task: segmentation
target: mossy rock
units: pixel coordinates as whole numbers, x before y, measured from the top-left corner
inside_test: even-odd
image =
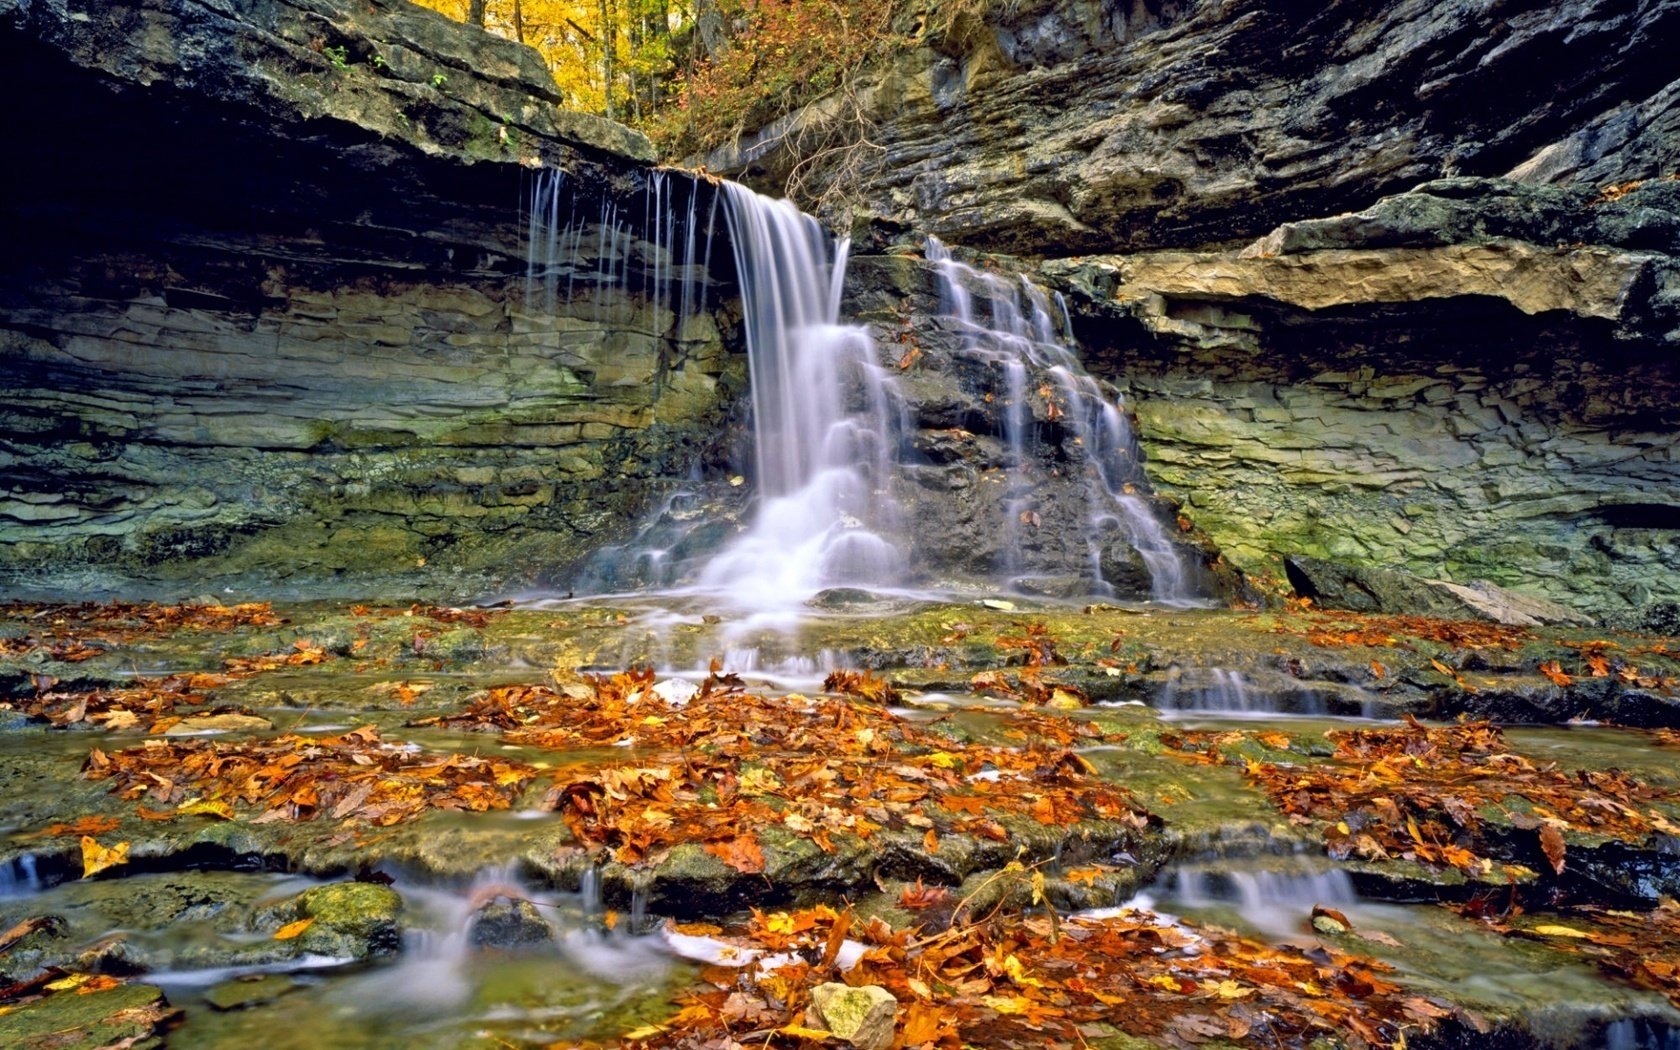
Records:
[[[387,887],[369,883],[346,882],[314,887],[264,911],[256,920],[258,930],[277,931],[286,925],[306,920],[313,920],[295,939],[299,952],[358,959],[397,953],[401,949],[402,935],[400,920],[404,905],[401,896]]]
[[[159,988],[141,984],[128,984],[85,994],[67,991],[19,1007],[0,1016],[0,1045],[19,1050],[90,1050],[117,1045],[140,1050],[163,1046],[162,1033],[180,1013],[171,1007]]]

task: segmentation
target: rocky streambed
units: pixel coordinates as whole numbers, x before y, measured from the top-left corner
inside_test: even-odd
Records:
[[[756,632],[726,611],[641,600],[454,609],[408,604],[5,606],[0,630],[7,732],[0,736],[0,778],[9,802],[0,868],[0,961],[16,1003],[0,1020],[11,1045],[105,1045],[129,1038],[178,1046],[279,1045],[729,1045],[716,1039],[819,1040],[804,1011],[822,981],[889,988],[898,1044],[1053,1045],[1079,1036],[1110,1047],[1239,1041],[1255,1030],[1280,1043],[1668,1046],[1680,1001],[1680,853],[1675,642],[1659,637],[1287,608],[1257,611],[1066,605],[994,598],[931,601],[834,592],[794,631]]]

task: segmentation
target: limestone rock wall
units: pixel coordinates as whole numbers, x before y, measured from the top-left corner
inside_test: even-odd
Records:
[[[1584,192],[1520,190],[1504,183],[1462,180],[1425,186],[1359,214],[1283,227],[1241,253],[1147,253],[1047,265],[1086,304],[1080,327],[1100,368],[1129,382],[1152,479],[1247,572],[1276,575],[1281,555],[1302,554],[1462,581],[1485,579],[1568,603],[1594,615],[1636,623],[1661,603],[1680,601],[1680,374],[1674,363],[1676,290],[1680,288],[1680,183],[1657,181],[1610,202]],[[1515,240],[1497,218],[1524,210],[1534,240]]]
[[[0,590],[84,593],[86,588],[345,590],[462,595],[546,579],[564,589],[572,566],[708,456],[746,383],[727,272],[695,277],[709,304],[681,319],[650,276],[671,262],[642,232],[650,180],[645,139],[591,118],[567,115],[534,53],[403,3],[144,1],[99,5],[90,12],[19,0],[0,4],[0,94],[17,144],[0,224]],[[567,171],[559,214],[582,232],[548,287],[527,281],[525,213],[540,167]]]
[[[1357,209],[1426,180],[1453,175],[1515,175],[1528,181],[1604,183],[1671,173],[1680,159],[1680,85],[1671,57],[1680,46],[1680,4],[1670,0],[1536,0],[1309,3],[1268,0],[1030,0],[972,5],[957,17],[937,3],[900,27],[925,45],[887,65],[850,100],[830,99],[708,158],[709,168],[779,184],[806,152],[805,186],[824,187],[821,171],[842,172],[847,183],[835,197],[865,223],[931,231],[949,242],[983,250],[1041,256],[1243,242],[1281,223]],[[851,150],[828,127],[868,128]]]

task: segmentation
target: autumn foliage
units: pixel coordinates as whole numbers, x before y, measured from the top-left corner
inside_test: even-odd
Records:
[[[814,1036],[804,1021],[812,987],[829,981],[882,986],[904,1004],[893,1046],[940,1048],[1081,1046],[1121,1032],[1180,1046],[1222,1041],[1261,1046],[1306,1046],[1325,1036],[1368,1047],[1402,1046],[1406,1032],[1426,1031],[1452,1012],[1433,1001],[1400,992],[1380,962],[1325,949],[1268,946],[1223,930],[1191,927],[1144,910],[1127,909],[1111,916],[1059,920],[1049,914],[961,923],[943,930],[895,929],[877,919],[862,921],[848,911],[821,907],[793,913],[755,913],[749,922],[726,931],[714,926],[674,926],[677,934],[711,938],[732,965],[712,965],[703,972],[701,989],[686,996],[674,1017],[628,1034],[631,1044],[650,1047],[793,1046]],[[863,951],[855,967],[841,971],[842,949],[850,944]]]
[[[1060,739],[1031,738],[1009,748],[959,743],[870,703],[795,695],[774,698],[748,693],[731,677],[711,676],[693,699],[674,705],[654,691],[651,671],[589,677],[564,687],[514,686],[489,690],[462,713],[427,723],[463,729],[499,732],[508,744],[564,751],[624,747],[611,759],[570,764],[556,774],[545,805],[558,811],[581,843],[626,864],[655,863],[678,843],[697,842],[738,872],[755,873],[765,868],[761,828],[833,851],[842,835],[866,840],[884,830],[909,834],[936,853],[942,836],[963,835],[1000,842],[1011,839],[1011,818],[1034,826],[1106,821],[1122,829],[1142,829],[1151,819],[1124,788],[1103,780],[1065,741],[1102,739],[1094,725]]]
[[[1556,875],[1567,865],[1564,833],[1582,833],[1640,844],[1655,835],[1680,835],[1672,819],[1680,794],[1646,785],[1616,769],[1566,772],[1511,751],[1500,729],[1486,721],[1434,728],[1411,720],[1400,728],[1337,730],[1326,734],[1336,747],[1332,761],[1312,765],[1247,761],[1246,773],[1291,818],[1321,826],[1331,857],[1382,860],[1398,858],[1478,876],[1493,872],[1495,853],[1511,853],[1511,845],[1495,843],[1494,816],[1523,837]]]

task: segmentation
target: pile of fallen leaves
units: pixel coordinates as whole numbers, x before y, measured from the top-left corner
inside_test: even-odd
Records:
[[[515,686],[490,690],[461,714],[424,723],[500,732],[509,744],[573,751],[611,746],[631,747],[623,756],[569,766],[558,773],[547,804],[559,811],[581,843],[606,850],[622,863],[654,863],[678,843],[697,842],[736,870],[755,874],[766,866],[758,829],[773,827],[833,852],[840,834],[866,839],[882,829],[919,834],[924,849],[937,853],[941,835],[960,834],[1002,842],[1013,836],[1003,821],[1015,818],[1037,826],[1109,821],[1119,832],[1144,828],[1150,818],[1126,790],[1105,780],[1061,740],[1102,738],[1101,730],[1065,728],[1066,735],[1048,742],[1035,737],[1009,748],[955,743],[935,731],[874,706],[836,698],[768,697],[746,693],[733,677],[711,676],[688,701],[668,701],[654,689],[651,671],[585,679],[563,687]]]
[[[138,678],[130,687],[83,692],[45,691],[26,699],[0,704],[60,727],[83,723],[114,731],[143,730],[154,735],[165,732],[179,724],[187,714],[249,713],[243,709],[224,706],[205,708],[209,700],[206,692],[232,680],[224,675],[189,673],[162,678]]]
[[[1273,632],[1304,636],[1310,644],[1321,647],[1352,647],[1356,646],[1413,649],[1416,641],[1432,642],[1458,649],[1495,649],[1515,651],[1533,639],[1532,633],[1527,628],[1503,625],[1484,621],[1458,621],[1419,616],[1381,615],[1346,612],[1307,611],[1298,615],[1299,623],[1282,619],[1274,625]]]
[[[1390,729],[1335,730],[1326,734],[1337,748],[1330,762],[1308,765],[1247,762],[1246,774],[1261,785],[1279,809],[1301,822],[1322,822],[1331,856],[1384,860],[1395,856],[1436,867],[1452,867],[1475,876],[1490,873],[1488,817],[1496,813],[1520,831],[1533,833],[1546,860],[1558,875],[1564,871],[1566,850],[1562,832],[1573,831],[1638,843],[1655,834],[1680,834],[1680,829],[1653,805],[1680,802],[1675,792],[1648,786],[1615,769],[1565,772],[1510,751],[1499,728],[1486,721],[1432,728],[1409,718],[1406,726]]]
[[[388,825],[412,818],[429,809],[484,811],[505,809],[539,770],[523,763],[468,755],[427,753],[414,746],[383,741],[374,726],[328,737],[289,735],[249,742],[197,741],[175,742],[157,741],[111,753],[93,749],[83,773],[91,780],[110,780],[120,798],[142,801],[140,816],[163,820],[181,813],[204,813],[230,820],[241,807],[261,810],[253,822],[304,821],[320,816]]]
[[[113,601],[106,603],[50,604],[0,603],[0,619],[28,622],[30,635],[41,645],[72,643],[80,645],[89,637],[112,644],[183,630],[231,630],[246,627],[277,626],[286,623],[267,602],[230,605],[200,604],[172,605]]]
[[[814,987],[825,982],[881,986],[900,1001],[893,1046],[1075,1047],[1123,1034],[1190,1046],[1216,1040],[1253,1045],[1305,1047],[1326,1036],[1369,1047],[1401,1046],[1407,1033],[1427,1031],[1451,1012],[1431,1000],[1405,995],[1384,977],[1384,964],[1324,948],[1273,947],[1218,929],[1195,927],[1133,908],[1107,917],[994,917],[925,935],[922,930],[895,930],[876,918],[864,924],[848,912],[819,907],[793,913],[755,913],[749,924],[726,932],[714,926],[674,926],[673,939],[699,938],[715,962],[701,972],[702,989],[688,994],[670,1020],[626,1034],[627,1042],[648,1047],[786,1046],[827,1033],[812,1031],[806,1010]]]
[[[1680,1008],[1680,903],[1667,899],[1651,911],[1635,912],[1588,906],[1571,910],[1566,923],[1520,919],[1518,914],[1492,915],[1479,899],[1459,908],[1460,913],[1503,935],[1538,940],[1555,949],[1585,956],[1612,977],[1659,992]]]

